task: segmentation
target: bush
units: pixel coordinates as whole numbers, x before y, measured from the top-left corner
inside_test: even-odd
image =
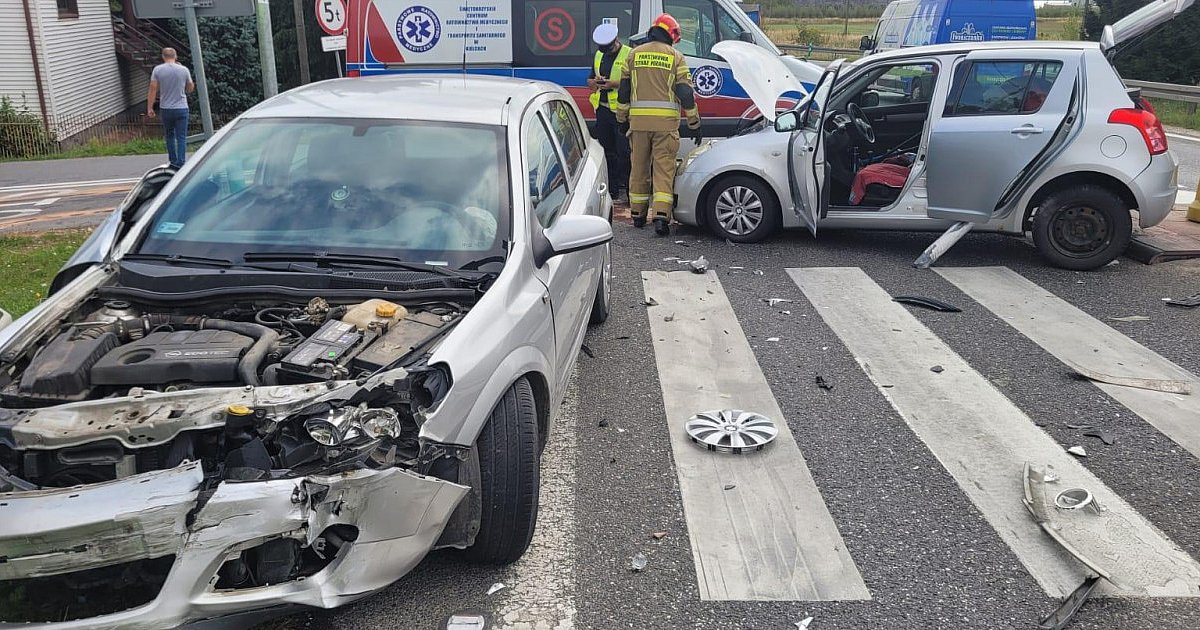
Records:
[[[18,158],[47,153],[57,144],[55,138],[47,129],[39,116],[29,111],[23,103],[19,108],[9,97],[0,97],[0,157]]]

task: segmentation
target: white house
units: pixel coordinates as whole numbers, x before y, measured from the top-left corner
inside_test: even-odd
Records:
[[[154,37],[160,33],[152,22],[144,25],[154,33],[148,37],[131,14],[129,0],[122,0],[129,23],[111,11],[109,0],[0,0],[0,97],[7,97],[17,107],[39,116],[58,140],[65,140],[101,123],[110,121],[132,108],[144,106],[153,54],[148,52],[163,44]]]

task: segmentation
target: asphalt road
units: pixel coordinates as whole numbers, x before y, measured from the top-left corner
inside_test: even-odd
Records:
[[[528,557],[512,567],[476,567],[462,563],[453,552],[434,552],[414,572],[384,592],[343,609],[305,613],[273,622],[276,628],[440,628],[452,612],[472,608],[492,614],[498,628],[790,629],[810,615],[813,630],[880,628],[1031,628],[1058,603],[1044,593],[939,461],[908,426],[784,271],[788,267],[859,267],[887,291],[941,298],[964,308],[961,313],[911,312],[1063,447],[1083,444],[1090,455],[1081,463],[1185,551],[1200,558],[1200,529],[1195,511],[1200,462],[1096,388],[1069,375],[1061,363],[933,272],[914,270],[909,264],[934,237],[926,234],[828,233],[817,239],[795,232],[756,246],[731,246],[689,228],[666,241],[618,222],[614,244],[614,310],[608,322],[591,330],[586,343],[594,357],[580,355],[568,410],[553,436],[543,475],[544,499],[538,535]],[[755,356],[757,365],[695,367],[762,370],[872,597],[858,602],[701,601],[665,420],[649,321],[667,314],[643,303],[641,271],[681,268],[671,257],[692,259],[702,254],[711,262]],[[1200,312],[1163,306],[1162,298],[1200,292],[1200,261],[1145,266],[1126,260],[1090,274],[1047,268],[1027,242],[993,235],[969,235],[938,264],[945,267],[1003,265],[1190,371],[1200,374]],[[1200,628],[1200,601],[1187,599],[1096,599],[1088,602],[1071,628]],[[1111,447],[1066,425],[1081,423],[1102,427],[1116,437]],[[648,556],[648,569],[631,573],[630,558],[640,551]],[[1147,315],[1149,321],[1116,322],[1108,318]],[[813,385],[817,374],[834,386],[829,392]],[[1011,516],[1028,519],[1022,505],[1015,504]],[[489,596],[486,590],[499,581],[507,588]],[[763,298],[793,300],[770,307]],[[652,532],[668,532],[661,541],[652,540]]]
[[[1200,179],[1200,136],[1191,131],[1189,136],[1178,133],[1172,133],[1168,138],[1169,146],[1174,153],[1179,164],[1179,183],[1181,188],[1186,190],[1195,191],[1197,184]]]
[[[0,165],[0,234],[92,225],[97,223],[119,203],[129,189],[145,171],[166,162],[166,155],[145,155],[4,163]]]

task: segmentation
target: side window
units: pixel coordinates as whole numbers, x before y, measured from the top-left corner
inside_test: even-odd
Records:
[[[933,90],[936,84],[937,74],[937,65],[930,63],[889,67],[872,81],[864,93],[871,92],[878,96],[877,103],[874,97],[867,99],[859,98],[859,104],[865,107],[897,105],[912,103],[929,103],[932,99]]]
[[[714,2],[710,0],[663,0],[664,12],[671,14],[680,24],[682,39],[675,47],[684,55],[701,58],[716,59],[710,50],[719,39],[716,24],[714,20]]]
[[[553,101],[544,106],[543,110],[555,137],[561,147],[571,177],[578,173],[583,158],[584,146],[581,132],[573,110],[564,101]]]
[[[566,174],[555,149],[555,144],[545,127],[540,116],[534,116],[526,123],[523,140],[527,173],[528,193],[530,205],[542,226],[548,228],[554,223],[564,206],[568,195]]]
[[[740,25],[734,17],[718,4],[716,7],[716,11],[719,39],[720,41],[735,40],[740,40],[746,32],[744,28]]]
[[[1013,61],[984,61],[961,65],[955,72],[954,91],[946,107],[945,116],[989,115],[1016,115],[1037,113],[1042,106],[1062,67],[1061,62]]]
[[[606,21],[616,21],[620,38],[627,41],[636,31],[640,0],[532,0],[521,2],[513,0],[512,5],[515,40],[513,46],[515,64],[521,67],[555,67],[590,66],[595,49],[591,39],[591,31],[598,25]]]

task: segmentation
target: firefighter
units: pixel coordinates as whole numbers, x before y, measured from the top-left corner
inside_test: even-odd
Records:
[[[679,122],[681,110],[698,145],[701,138],[701,123],[687,66],[683,55],[672,47],[682,39],[679,24],[671,15],[664,13],[655,19],[648,33],[649,41],[633,49],[630,62],[624,69],[618,92],[617,120],[627,129],[631,145],[631,172],[628,191],[634,225],[640,228],[646,224],[648,208],[652,211],[656,235],[669,235],[674,201],[673,187],[680,139]]]
[[[602,23],[595,28],[592,35],[594,43],[599,47],[594,57],[592,72],[587,83],[591,93],[588,99],[596,113],[596,120],[593,135],[604,149],[607,163],[610,189],[614,200],[619,200],[621,189],[628,188],[630,150],[628,140],[620,130],[616,119],[617,101],[617,91],[631,48],[620,41],[617,25],[610,23]]]

